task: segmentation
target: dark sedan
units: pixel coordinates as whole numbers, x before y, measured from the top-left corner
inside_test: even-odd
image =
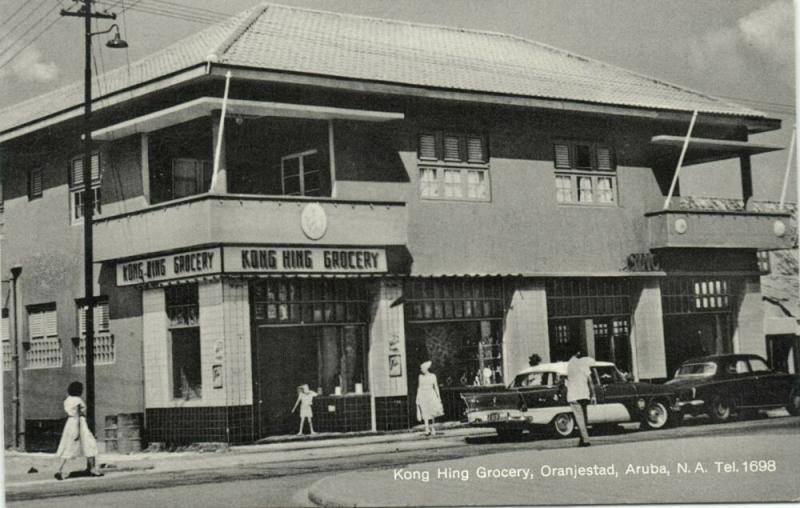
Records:
[[[756,355],[744,354],[730,354],[695,358],[684,362],[676,372],[674,379],[665,383],[677,393],[677,401],[673,409],[683,415],[694,415],[707,414],[714,422],[723,422],[729,420],[734,415],[745,416],[754,415],[760,410],[785,407],[791,415],[800,415],[800,375],[790,374],[774,371],[769,367],[764,359]]]

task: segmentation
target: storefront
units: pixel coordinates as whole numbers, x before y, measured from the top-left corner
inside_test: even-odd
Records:
[[[631,288],[627,278],[560,278],[546,280],[547,310],[551,361],[567,361],[578,349],[598,360],[614,362],[623,372],[631,372],[631,349],[630,340],[631,318]]]
[[[737,299],[742,283],[737,277],[688,276],[686,277],[666,277],[661,284],[662,306],[664,318],[664,329],[667,376],[671,376],[682,362],[693,357],[715,354],[732,353],[734,325],[736,321]]]
[[[474,390],[501,385],[505,382],[503,351],[503,322],[506,310],[506,302],[503,280],[499,278],[414,278],[407,281],[405,287],[406,324],[405,328],[407,359],[409,407],[414,409],[420,363],[429,360],[433,362],[432,370],[437,376],[447,421],[462,417],[463,405],[459,395],[466,389]]]

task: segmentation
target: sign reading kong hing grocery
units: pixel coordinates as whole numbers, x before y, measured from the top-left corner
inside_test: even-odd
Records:
[[[224,273],[251,273],[255,274],[274,273],[387,273],[386,253],[384,249],[356,248],[323,248],[244,246],[227,246],[222,248],[204,249],[124,262],[117,264],[117,286],[123,286]]]

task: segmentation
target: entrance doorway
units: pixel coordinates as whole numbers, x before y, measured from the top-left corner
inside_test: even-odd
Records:
[[[693,314],[665,316],[664,321],[665,351],[668,377],[672,376],[681,363],[691,358],[715,354],[732,353],[731,315],[727,313],[708,313],[706,314]]]
[[[781,335],[767,335],[767,345],[768,361],[771,368],[777,371],[794,374],[800,372],[800,338],[796,335],[785,334]]]

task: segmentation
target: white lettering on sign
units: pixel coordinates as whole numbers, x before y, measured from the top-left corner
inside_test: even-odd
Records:
[[[195,251],[121,263],[117,264],[117,286],[123,286],[200,275],[212,274],[221,272],[221,253],[219,248]]]
[[[262,273],[266,272],[293,273],[384,273],[388,270],[385,249],[323,248],[238,247],[224,247],[226,272],[243,272]]]

